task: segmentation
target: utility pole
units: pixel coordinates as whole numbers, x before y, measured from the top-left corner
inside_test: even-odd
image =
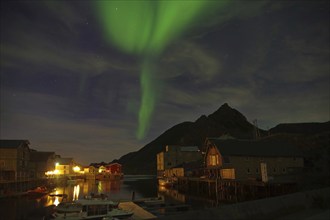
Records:
[[[254,130],[255,138],[256,140],[260,138],[260,132],[258,126],[257,119],[255,119],[254,121],[253,119]]]

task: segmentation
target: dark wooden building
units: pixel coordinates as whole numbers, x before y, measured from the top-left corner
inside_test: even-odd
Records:
[[[225,179],[240,180],[256,180],[265,182],[272,181],[294,181],[294,177],[301,172],[304,165],[302,154],[296,147],[285,142],[265,139],[259,140],[237,140],[233,139],[225,140],[222,139],[208,138],[205,143],[206,150],[205,159],[205,163],[207,172],[210,177]]]

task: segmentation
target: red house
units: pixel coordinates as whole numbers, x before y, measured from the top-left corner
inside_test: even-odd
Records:
[[[111,174],[121,174],[122,172],[122,165],[118,163],[112,163],[108,165],[106,165],[106,172],[110,173]]]

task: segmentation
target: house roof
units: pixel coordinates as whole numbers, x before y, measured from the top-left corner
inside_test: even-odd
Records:
[[[43,152],[35,151],[31,151],[30,154],[30,161],[47,161],[51,156],[55,156],[55,153],[53,152]]]
[[[268,156],[277,156],[275,157],[284,156],[284,157],[291,156],[298,157],[302,156],[302,152],[296,147],[292,145],[287,142],[276,140],[230,140],[212,139],[208,140],[217,147],[221,155],[226,156],[261,156],[259,157]]]
[[[12,148],[14,149],[19,147],[24,144],[28,145],[30,144],[28,140],[0,140],[0,148]]]
[[[73,160],[73,158],[57,158],[55,161],[59,163],[60,165],[64,165],[71,164]]]
[[[181,152],[198,152],[199,150],[200,149],[196,146],[181,146],[180,149]]]

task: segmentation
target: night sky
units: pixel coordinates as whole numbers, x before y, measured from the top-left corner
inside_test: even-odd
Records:
[[[32,148],[42,151],[54,151],[64,157],[73,157],[80,163],[111,161],[129,152],[136,151],[174,125],[184,121],[193,121],[203,114],[209,115],[225,103],[243,113],[250,122],[257,118],[260,128],[267,129],[284,122],[323,122],[329,120],[330,49],[329,40],[329,1],[246,1],[152,1],[48,1],[1,1],[1,139],[29,139]]]

